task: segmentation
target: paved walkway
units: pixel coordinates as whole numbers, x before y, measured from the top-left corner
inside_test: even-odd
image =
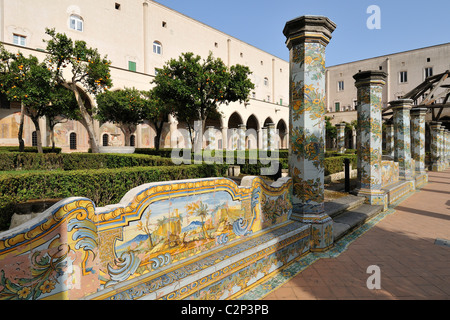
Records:
[[[436,239],[450,240],[450,170],[437,173],[429,172],[429,183],[421,191],[414,194],[399,204],[395,209],[395,213],[388,215],[349,245],[348,249],[333,258],[320,258],[294,277],[264,297],[268,300],[345,299],[450,299],[450,247],[435,244]],[[371,274],[367,274],[367,268],[373,265],[379,266],[381,273],[381,290],[368,290],[366,283]]]

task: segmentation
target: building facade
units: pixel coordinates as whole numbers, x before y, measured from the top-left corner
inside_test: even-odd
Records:
[[[216,148],[230,148],[236,136],[228,134],[239,128],[255,129],[246,137],[246,147],[254,149],[262,145],[264,129],[273,123],[280,133],[280,138],[277,143],[280,148],[287,148],[287,129],[289,113],[288,102],[289,89],[287,85],[289,76],[289,63],[283,60],[222,32],[153,1],[146,0],[114,1],[62,0],[58,1],[44,0],[38,2],[30,0],[0,0],[0,40],[10,52],[20,51],[26,55],[31,54],[44,59],[46,45],[42,39],[49,39],[45,32],[45,28],[55,28],[57,32],[64,33],[74,40],[84,40],[90,46],[98,49],[100,55],[107,55],[111,63],[111,75],[114,86],[111,90],[132,87],[142,90],[149,90],[156,71],[172,58],[178,58],[183,52],[192,52],[206,58],[210,52],[229,66],[239,64],[248,66],[252,72],[251,79],[255,86],[250,95],[250,104],[233,103],[220,106],[221,119],[207,123],[207,127],[214,127],[218,136]],[[55,144],[65,152],[85,151],[89,148],[87,132],[81,124],[75,121],[69,121],[55,127]],[[0,145],[17,145],[18,122],[20,111],[19,105],[15,103],[3,103],[0,112]],[[96,123],[96,133],[100,145],[117,144],[123,143],[124,137],[116,126],[110,123]],[[164,127],[161,142],[162,147],[184,147],[183,137],[173,137],[177,129],[186,129],[187,125],[172,118]],[[148,122],[139,126],[133,138],[136,147],[153,147],[156,131]],[[35,141],[34,125],[26,118],[24,137],[26,145],[32,145]],[[42,129],[44,146],[50,143],[47,131]],[[95,106],[95,97],[89,97],[89,102]],[[44,129],[47,122],[42,118],[41,124]]]
[[[349,123],[357,118],[356,114],[357,92],[353,76],[359,72],[369,70],[374,70],[386,72],[388,74],[383,92],[383,106],[386,107],[390,101],[397,100],[419,85],[428,77],[442,73],[450,69],[450,43],[407,51],[348,63],[329,67],[327,69],[327,106],[328,116],[332,118],[331,122],[334,124],[342,122],[347,122]]]

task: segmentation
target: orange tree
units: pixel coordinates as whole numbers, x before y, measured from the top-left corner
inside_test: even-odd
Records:
[[[78,40],[74,41],[64,34],[58,33],[53,29],[46,28],[46,33],[52,39],[43,41],[47,43],[47,55],[46,62],[56,82],[74,93],[80,113],[80,121],[87,131],[89,136],[91,149],[93,153],[99,153],[99,145],[94,130],[94,120],[95,110],[87,104],[82,94],[83,90],[91,95],[96,96],[112,86],[112,82],[110,74],[110,62],[105,55],[103,58],[99,53],[97,49],[87,46],[87,42]]]

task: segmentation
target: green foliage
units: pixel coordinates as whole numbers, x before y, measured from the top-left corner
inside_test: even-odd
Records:
[[[170,59],[163,68],[158,69],[158,73],[153,82],[156,86],[154,89],[155,94],[162,100],[174,106],[174,114],[179,121],[187,122],[189,126],[194,121],[201,119],[203,127],[207,119],[216,115],[219,104],[228,104],[235,101],[247,102],[250,91],[254,86],[248,77],[251,73],[248,67],[240,65],[236,65],[228,69],[221,59],[214,59],[211,52],[207,59],[201,61],[201,57],[190,52],[184,53],[177,59]]]
[[[130,190],[141,185],[152,182],[168,181],[223,176],[228,168],[226,165],[193,165],[191,166],[163,167],[141,167],[114,169],[84,170],[61,172],[41,172],[16,175],[0,175],[0,229],[6,229],[9,225],[13,204],[36,199],[61,199],[71,197],[85,197],[91,199],[98,207],[116,203]]]
[[[19,152],[19,147],[17,146],[0,146],[0,153],[5,152]],[[61,153],[61,148],[55,148],[55,150],[49,147],[43,147],[43,152],[46,153]],[[36,147],[25,147],[24,151],[22,152],[36,153],[38,152]]]
[[[54,154],[53,153],[43,154],[10,152],[5,153],[0,153],[0,171],[28,170],[64,170],[68,171],[72,170],[110,168],[120,168],[142,166],[173,166],[171,159],[155,156],[151,156],[134,154],[130,155],[118,154],[90,154],[86,153]]]
[[[355,155],[346,155],[344,156],[338,156],[325,158],[324,160],[325,176],[336,173],[344,171],[344,159],[346,158],[350,159],[350,164],[354,170],[357,166],[357,156]]]

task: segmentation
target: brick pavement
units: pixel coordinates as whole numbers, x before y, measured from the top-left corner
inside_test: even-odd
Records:
[[[429,183],[420,191],[403,201],[395,208],[396,212],[386,217],[352,243],[348,249],[335,258],[320,259],[264,298],[268,300],[276,300],[371,299],[395,300],[414,299],[443,299],[450,300],[450,247],[435,245],[435,239],[450,239],[450,169],[439,173],[429,172]],[[366,283],[369,276],[366,269],[373,264],[379,266],[381,271],[381,290],[368,290]]]

